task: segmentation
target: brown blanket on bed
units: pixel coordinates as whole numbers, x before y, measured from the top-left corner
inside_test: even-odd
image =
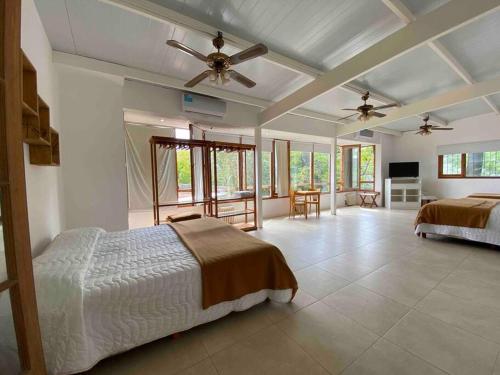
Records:
[[[472,193],[474,194],[470,194],[467,198],[475,198],[492,199],[500,199],[500,194],[492,193]]]
[[[287,264],[283,255],[277,247],[253,237],[234,227],[214,218],[204,218],[169,224],[176,232],[187,247],[197,259],[201,267],[202,283],[202,305],[204,309],[221,302],[237,299],[247,294],[257,292],[263,289],[293,289],[292,299],[298,287],[296,279]]]
[[[472,198],[468,197],[459,199],[443,199],[424,205],[420,210],[416,219],[415,225],[423,223],[431,224],[455,226],[475,228],[485,228],[490,215],[491,211],[500,201],[499,199]]]

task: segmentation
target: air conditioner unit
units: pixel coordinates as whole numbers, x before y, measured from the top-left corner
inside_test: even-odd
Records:
[[[182,93],[182,111],[187,112],[208,115],[219,117],[223,117],[226,112],[226,102],[219,99],[206,96],[189,93]]]
[[[360,130],[356,136],[357,139],[360,139],[369,140],[373,139],[375,132],[371,130],[367,129],[362,129],[364,130]]]

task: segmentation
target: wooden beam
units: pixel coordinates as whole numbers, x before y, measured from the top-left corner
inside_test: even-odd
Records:
[[[470,7],[470,0],[454,0],[426,14],[350,59],[266,109],[261,113],[260,126],[263,126],[273,120],[321,95],[358,77],[428,42],[438,38],[495,10],[500,7],[500,0],[475,0],[474,7]]]
[[[422,113],[430,112],[436,110],[458,104],[484,96],[491,95],[500,92],[500,77],[492,80],[475,83],[470,85],[466,85],[439,95],[429,98],[395,109],[390,112],[384,118],[373,118],[366,122],[358,121],[355,123],[338,127],[337,131],[338,137],[356,132],[362,129],[368,129],[381,126]]]
[[[80,56],[61,52],[53,51],[53,62],[66,65],[118,76],[130,79],[185,91],[193,92],[205,95],[217,97],[221,99],[262,108],[265,108],[273,104],[273,102],[254,97],[232,92],[208,85],[200,84],[188,90],[184,87],[185,81],[174,77],[150,72],[117,64]],[[296,109],[290,114],[342,125],[346,123],[340,120],[335,116],[329,114],[317,112],[305,109]]]
[[[447,63],[449,67],[467,83],[472,84],[476,82],[463,66],[451,53],[439,40],[435,40],[428,43],[428,45],[443,61]],[[385,5],[406,24],[413,22],[416,18],[408,8],[399,0],[382,0]],[[500,114],[498,107],[487,97],[483,97],[482,99],[492,110],[498,114]]]

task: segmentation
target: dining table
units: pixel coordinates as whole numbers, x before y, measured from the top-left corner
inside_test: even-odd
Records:
[[[305,219],[307,219],[308,215],[308,208],[311,209],[312,205],[316,205],[316,216],[319,217],[320,215],[320,203],[321,191],[317,190],[299,190],[294,193],[297,194],[295,195],[304,197],[305,203],[306,203],[306,207],[304,211]]]

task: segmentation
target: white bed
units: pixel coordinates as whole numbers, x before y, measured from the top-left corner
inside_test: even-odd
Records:
[[[237,300],[221,303],[203,311],[201,304],[201,274],[199,264],[170,227],[164,225],[155,227],[119,232],[106,232],[98,227],[67,231],[58,236],[43,254],[33,260],[41,329],[47,366],[51,374],[68,374],[87,370],[103,358],[219,318],[233,311],[242,311],[269,298],[274,301],[289,302],[292,293],[290,289],[278,291],[266,290],[247,295]]]
[[[437,234],[474,241],[497,245],[500,246],[500,204],[492,209],[486,226],[484,229],[476,228],[452,226],[445,225],[425,224],[425,223],[417,225],[415,232],[416,234],[423,233]]]

